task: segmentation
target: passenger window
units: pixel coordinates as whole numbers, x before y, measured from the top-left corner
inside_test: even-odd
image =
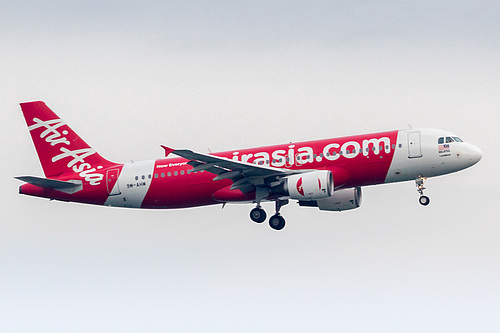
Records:
[[[161,173],[161,176],[162,178],[165,177],[165,173]]]
[[[438,144],[443,144],[444,142],[444,137],[440,137],[438,140]]]

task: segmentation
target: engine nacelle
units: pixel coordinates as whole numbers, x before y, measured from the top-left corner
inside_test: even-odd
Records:
[[[299,201],[299,205],[304,206],[317,207],[321,210],[334,211],[341,211],[353,209],[360,207],[362,200],[362,192],[360,187],[344,189],[342,189],[334,192],[330,197],[314,201]]]
[[[300,200],[314,200],[327,198],[333,194],[333,176],[331,172],[327,170],[319,170],[300,174],[288,176],[283,187],[291,199]]]

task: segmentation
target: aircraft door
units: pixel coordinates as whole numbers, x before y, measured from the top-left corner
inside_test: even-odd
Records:
[[[421,133],[417,131],[413,132],[408,132],[408,157],[411,158],[419,158],[423,156],[422,154],[421,145]]]
[[[107,190],[109,195],[117,195],[121,194],[119,187],[119,183],[117,182],[119,174],[119,169],[108,169],[106,175],[106,180]]]

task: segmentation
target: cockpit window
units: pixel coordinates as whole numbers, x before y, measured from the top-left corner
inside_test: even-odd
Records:
[[[457,142],[463,142],[463,140],[458,137],[440,137],[438,140],[438,144],[444,144],[446,141],[446,143]]]

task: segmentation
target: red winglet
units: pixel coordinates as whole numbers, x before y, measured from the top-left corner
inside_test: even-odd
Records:
[[[167,157],[174,151],[176,150],[163,145],[160,146],[165,150],[165,157]]]

